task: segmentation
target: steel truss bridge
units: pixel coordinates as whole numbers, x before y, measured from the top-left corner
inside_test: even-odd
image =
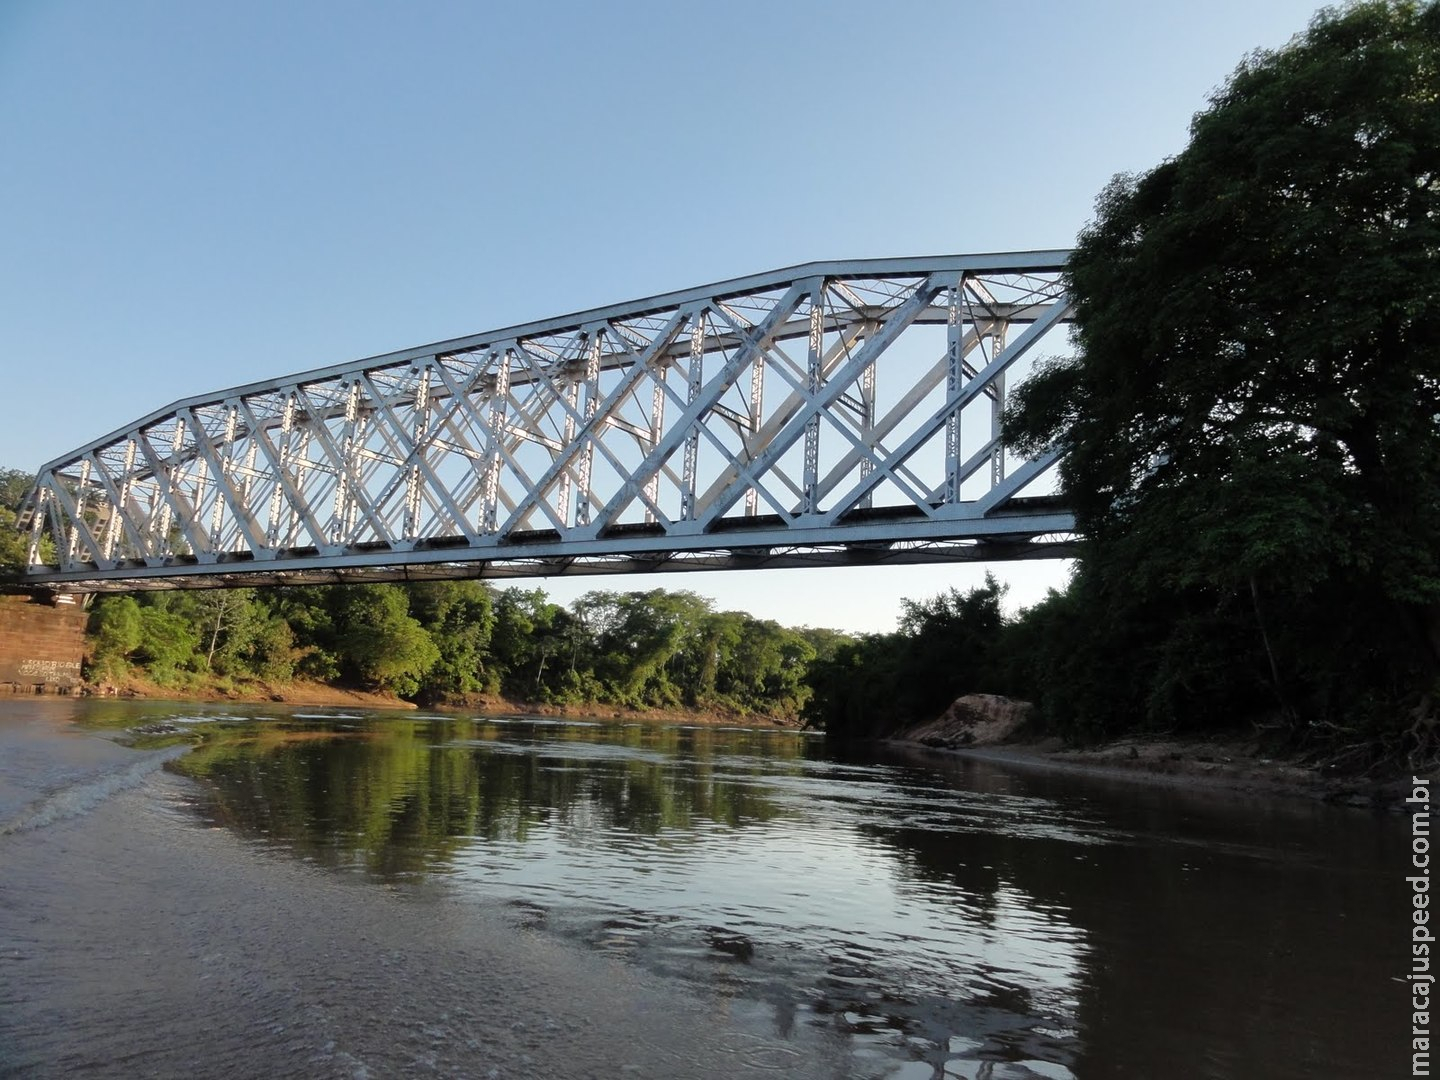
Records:
[[[43,466],[21,518],[31,540],[25,583],[65,593],[125,589],[1041,558],[1071,554],[1074,519],[1054,492],[1054,452],[1028,461],[1005,449],[998,424],[1008,388],[1029,371],[1046,340],[1063,351],[1071,308],[1060,279],[1067,251],[814,263],[401,351],[179,401]]]

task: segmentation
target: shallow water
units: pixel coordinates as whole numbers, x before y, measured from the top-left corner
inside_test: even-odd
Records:
[[[14,701],[0,708],[0,1073],[122,1075],[736,1076],[770,1074],[907,1078],[1284,1077],[1401,1075],[1407,1017],[1396,976],[1406,972],[1403,821],[1357,811],[1021,771],[932,755],[846,756],[813,735],[776,731],[127,703]]]

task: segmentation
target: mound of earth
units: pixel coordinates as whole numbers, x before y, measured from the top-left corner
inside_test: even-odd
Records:
[[[1031,703],[991,694],[969,694],[956,699],[940,718],[914,725],[897,733],[894,738],[940,748],[955,748],[997,745],[1013,741],[1027,723],[1033,710]]]

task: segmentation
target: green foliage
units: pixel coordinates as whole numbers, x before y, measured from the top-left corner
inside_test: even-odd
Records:
[[[279,617],[274,615],[257,622],[247,639],[245,651],[236,658],[236,663],[227,663],[224,670],[240,674],[250,674],[263,680],[273,682],[288,682],[294,677],[296,652],[294,633],[289,624]]]
[[[92,608],[88,623],[93,673],[101,678],[117,678],[125,673],[129,656],[139,647],[142,635],[141,606],[130,596],[105,596],[98,599]]]
[[[410,612],[430,636],[438,651],[438,658],[425,675],[420,687],[421,693],[428,698],[437,699],[480,691],[486,687],[487,656],[494,628],[493,600],[489,588],[477,581],[438,581],[407,585]]]
[[[576,621],[584,626],[594,660],[594,672],[612,700],[626,705],[672,707],[681,704],[686,692],[674,677],[688,665],[685,653],[693,647],[711,612],[710,602],[692,593],[655,590],[644,593],[591,592],[575,603]],[[697,701],[692,687],[690,704]]]
[[[0,580],[18,574],[28,562],[27,539],[18,529],[18,513],[20,506],[34,479],[31,474],[12,469],[0,469]]]
[[[422,625],[409,614],[408,598],[401,588],[382,585],[335,586],[329,594],[337,650],[342,659],[342,672],[350,679],[367,688],[389,690],[402,696],[413,695],[420,689],[422,679],[440,658],[440,651]]]
[[[141,631],[140,642],[134,653],[135,659],[145,665],[157,682],[168,683],[182,670],[187,668],[197,652],[200,639],[187,620],[181,615],[152,606],[141,607],[140,615]]]
[[[552,657],[575,644],[569,638],[563,609],[549,601],[542,589],[524,590],[512,588],[499,591],[493,603],[494,623],[491,640],[491,649],[496,680],[507,694],[523,699],[544,697],[544,678]]]
[[[159,598],[146,597],[144,604],[129,596],[108,596],[100,598],[93,607],[88,626],[91,642],[92,673],[103,678],[123,677],[131,662],[142,665],[155,680],[164,684],[172,683],[181,671],[193,668],[201,638],[184,615],[169,610],[170,605],[185,602],[167,595]]]
[[[1089,546],[1068,597],[1053,598],[1024,620],[1033,646],[1057,661],[1048,674],[1031,669],[1048,715],[1075,730],[1103,730],[1118,722],[1191,727],[1274,710],[1299,732],[1342,729],[1417,748],[1435,721],[1433,690],[1440,661],[1440,351],[1440,4],[1373,1],[1323,12],[1289,48],[1251,56],[1195,119],[1188,149],[1145,175],[1118,177],[1104,192],[1067,268],[1076,307],[1077,357],[1048,367],[1012,397],[1006,436],[1024,450],[1058,443],[1067,450],[1061,478]]]
[[[550,601],[542,589],[508,589],[495,593],[478,581],[415,584],[147,595],[129,602],[136,612],[163,611],[169,619],[146,616],[159,627],[187,626],[194,645],[187,660],[178,659],[179,644],[160,661],[167,667],[239,678],[286,679],[293,673],[435,701],[453,700],[475,692],[502,692],[515,699],[578,705],[599,704],[639,707],[698,707],[794,716],[809,693],[802,676],[815,650],[806,633],[823,642],[828,631],[795,632],[741,613],[716,613],[709,602],[689,592],[589,593],[568,610]],[[140,660],[139,645],[126,645],[123,654]]]
[[[255,641],[265,622],[264,611],[257,602],[255,591],[251,589],[220,589],[188,594],[192,599],[192,618],[200,639],[200,647],[204,654],[204,668],[226,674],[244,671],[255,647]]]
[[[905,601],[898,631],[852,639],[810,664],[808,682],[813,694],[804,712],[807,722],[840,736],[863,738],[883,736],[909,724],[937,717],[961,694],[999,690],[1002,677],[998,668],[1003,624],[1000,603],[1005,589],[989,574],[984,585],[962,593],[954,589],[923,602]]]
[[[817,651],[803,635],[769,620],[757,620],[745,614],[728,613],[733,630],[717,646],[716,692],[746,711],[770,711],[785,715],[797,714],[810,696],[804,677]]]

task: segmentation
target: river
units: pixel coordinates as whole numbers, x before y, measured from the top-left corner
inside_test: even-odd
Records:
[[[1357,1078],[1408,1075],[1407,847],[1403,818],[1309,803],[1059,774],[917,752],[842,751],[815,735],[788,731],[269,707],[0,698],[0,1076],[529,1077],[890,1077],[906,1080]]]

